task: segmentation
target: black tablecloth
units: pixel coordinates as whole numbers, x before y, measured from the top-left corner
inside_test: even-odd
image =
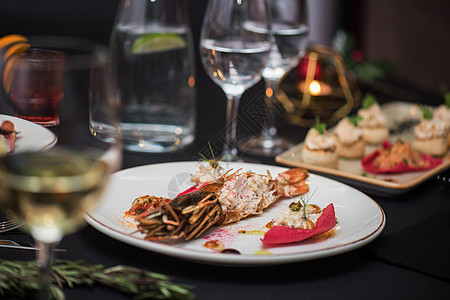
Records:
[[[317,260],[266,267],[228,267],[207,265],[189,262],[137,248],[111,238],[88,226],[75,233],[64,238],[59,246],[69,251],[58,253],[58,258],[73,260],[85,260],[92,263],[112,266],[121,264],[139,267],[172,276],[175,282],[191,284],[195,286],[194,292],[198,299],[351,299],[357,298],[374,299],[420,299],[424,298],[447,299],[450,294],[449,262],[450,244],[449,232],[450,190],[447,185],[433,178],[410,191],[395,197],[370,196],[385,210],[387,224],[380,237],[371,244],[350,252]],[[225,100],[222,92],[200,71],[198,83],[198,126],[196,143],[186,149],[174,154],[124,153],[123,168],[162,162],[188,161],[198,158],[198,153],[204,150],[209,141],[215,141],[219,145],[217,134],[224,128]],[[126,299],[130,297],[104,287],[96,286],[91,288],[85,287],[65,290],[68,299]],[[14,260],[34,260],[35,252],[0,248],[0,258]],[[306,129],[280,123],[281,133],[299,143],[306,135]],[[62,138],[77,131],[64,129],[79,126],[80,120],[68,120],[52,130]],[[2,233],[0,237],[32,242],[31,236],[17,230],[6,233]],[[244,95],[243,104],[261,94],[262,84],[260,83]],[[276,165],[274,158],[245,157],[251,161]],[[12,113],[7,105],[3,105],[1,113]],[[422,96],[423,103],[429,103],[429,98]],[[389,101],[389,95],[380,98]]]

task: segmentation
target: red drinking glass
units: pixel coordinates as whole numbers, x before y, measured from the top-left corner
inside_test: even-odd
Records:
[[[34,48],[30,48],[24,52],[14,65],[14,71],[10,97],[11,96],[14,106],[15,116],[25,119],[44,126],[52,126],[59,125],[59,111],[60,103],[63,98],[63,69],[65,58],[65,54],[58,51]]]

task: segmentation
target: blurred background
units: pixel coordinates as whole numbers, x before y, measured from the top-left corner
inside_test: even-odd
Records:
[[[444,102],[440,86],[445,86],[450,89],[450,39],[447,34],[450,27],[450,1],[446,0],[308,0],[310,19],[310,43],[333,45],[337,32],[345,33],[349,50],[347,59],[359,62],[367,62],[382,61],[394,67],[392,73],[376,76],[364,84],[365,89],[378,94],[381,102],[396,100],[427,103],[436,106]],[[117,6],[118,0],[0,0],[0,36],[15,33],[27,36],[44,34],[77,36],[108,44]],[[218,116],[224,116],[225,100],[216,98],[224,96],[222,90],[208,77],[201,64],[197,49],[196,53],[198,106],[202,108],[203,113],[199,114],[197,128],[204,131],[200,138],[199,142],[206,145],[210,137],[215,135],[224,128],[224,121],[218,125]],[[187,0],[195,45],[198,50],[199,35],[208,0]],[[244,93],[242,107],[246,110],[246,98],[261,98],[265,85],[261,82]],[[297,128],[283,122],[281,130],[294,141],[301,141],[302,137]],[[0,102],[1,110],[5,113],[10,112],[7,104]]]
[[[338,29],[344,30],[355,38],[355,49],[360,50],[364,59],[384,58],[396,64],[395,76],[431,93],[439,93],[439,84],[450,86],[450,60],[447,55],[450,51],[450,39],[447,34],[450,27],[450,1],[444,0],[330,0],[310,0],[311,20],[311,42],[329,43]],[[0,0],[0,36],[12,33],[17,33],[26,35],[45,34],[68,35],[86,37],[107,44],[119,0]],[[193,30],[197,43],[204,12],[207,4],[207,0],[188,0]],[[199,76],[203,71],[199,64],[197,71]]]

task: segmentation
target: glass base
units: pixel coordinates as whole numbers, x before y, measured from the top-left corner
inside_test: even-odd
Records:
[[[241,145],[240,150],[244,153],[259,156],[270,157],[274,157],[279,154],[285,151],[294,146],[294,144],[288,140],[282,137],[277,136],[273,137],[260,136],[252,138],[246,142]]]

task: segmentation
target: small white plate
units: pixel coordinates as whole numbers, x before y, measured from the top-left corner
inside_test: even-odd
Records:
[[[8,120],[12,122],[15,127],[15,131],[18,132],[16,137],[14,153],[27,152],[38,152],[46,150],[54,146],[57,142],[57,138],[55,134],[46,128],[26,120],[19,118],[7,115],[0,114],[0,124],[4,121]]]
[[[311,191],[316,190],[310,202],[324,207],[330,203],[334,204],[338,225],[335,235],[326,239],[312,239],[297,243],[275,247],[264,247],[261,241],[262,235],[254,234],[243,234],[238,231],[244,230],[248,233],[259,233],[268,229],[264,227],[294,200],[288,199],[277,202],[267,209],[263,214],[244,219],[234,224],[222,226],[214,226],[205,232],[199,239],[187,242],[165,243],[145,241],[143,235],[135,232],[132,219],[124,216],[124,212],[131,207],[131,203],[136,197],[148,194],[158,196],[172,197],[189,186],[189,174],[197,172],[199,162],[177,162],[142,166],[123,170],[113,174],[99,206],[86,217],[89,224],[106,235],[128,244],[152,251],[186,260],[209,264],[233,266],[259,266],[281,264],[316,259],[338,254],[356,249],[374,240],[382,231],[385,225],[385,215],[381,207],[372,199],[355,189],[336,181],[312,174],[308,179]],[[230,163],[226,168],[250,170],[263,175],[268,169],[273,176],[288,169],[274,166],[242,163]],[[210,249],[204,246],[207,241],[220,241],[223,247],[238,250],[241,255],[226,254]]]

